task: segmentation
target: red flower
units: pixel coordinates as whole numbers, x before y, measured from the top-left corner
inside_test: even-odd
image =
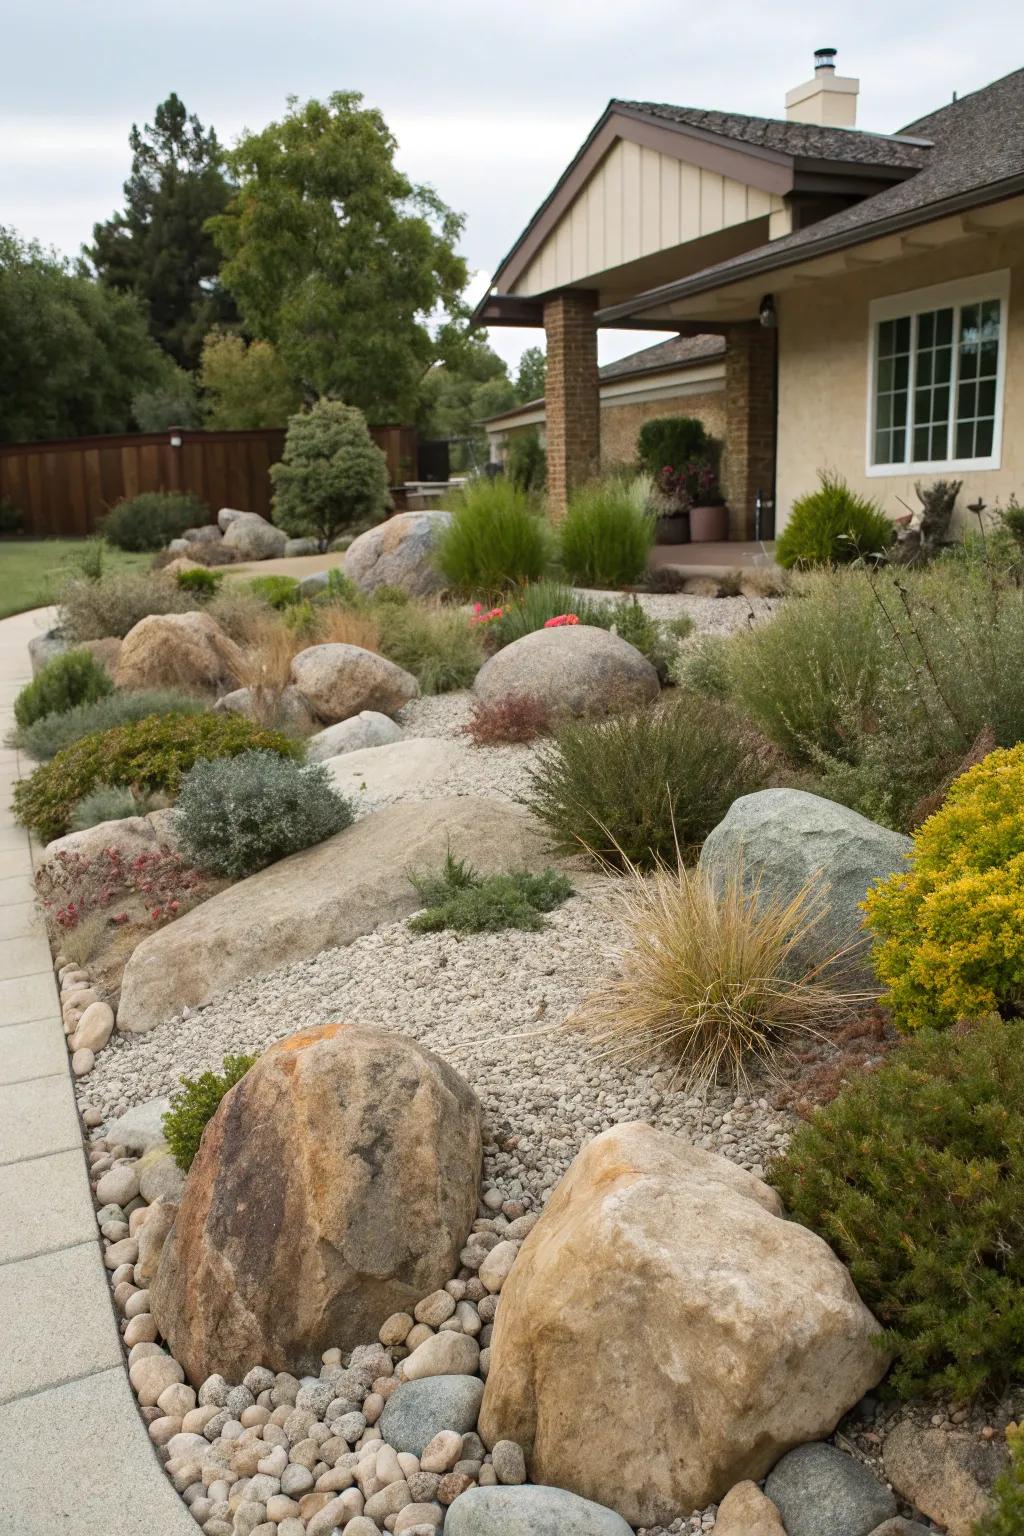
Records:
[[[544,628],[560,627],[579,624],[579,619],[577,615],[569,613],[553,617],[545,621]]]

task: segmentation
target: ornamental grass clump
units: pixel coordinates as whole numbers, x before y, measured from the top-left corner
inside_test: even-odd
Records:
[[[44,666],[36,677],[19,692],[14,703],[14,714],[17,727],[22,730],[51,714],[60,715],[79,705],[92,703],[112,693],[114,684],[105,668],[87,651],[73,650],[55,657]]]
[[[174,816],[175,835],[182,851],[197,867],[231,879],[245,878],[277,860],[322,841],[351,824],[354,815],[351,803],[335,789],[329,770],[322,764],[303,765],[266,750],[246,750],[228,759],[198,761],[182,780]]]
[[[678,848],[692,854],[738,796],[763,788],[768,774],[757,741],[729,707],[716,700],[680,692],[659,705],[619,715],[603,722],[575,722],[562,725],[550,742],[542,744],[529,774],[530,788],[523,800],[547,827],[555,851],[568,854],[586,853],[616,866],[649,869],[661,862],[674,862]]]
[[[504,477],[475,479],[462,489],[452,507],[451,521],[438,540],[435,557],[438,568],[452,589],[468,597],[480,594],[493,595],[525,583],[539,581],[544,575],[550,559],[550,536],[541,510],[533,499]]]
[[[496,932],[511,929],[534,931],[544,927],[543,917],[573,895],[573,888],[566,876],[550,868],[537,875],[524,871],[515,871],[482,877],[464,861],[455,859],[449,851],[439,873],[410,873],[410,881],[425,907],[408,921],[410,930],[423,933],[450,930],[463,933]]]
[[[686,1090],[706,1091],[719,1082],[743,1088],[752,1069],[777,1076],[782,1060],[852,1014],[855,995],[840,993],[824,979],[828,963],[812,966],[797,957],[823,915],[820,882],[811,881],[788,899],[775,899],[744,879],[741,867],[721,881],[702,867],[689,871],[682,862],[660,865],[649,876],[625,859],[626,887],[614,899],[614,914],[625,930],[627,940],[615,957],[615,969],[588,995],[576,1020],[600,1051],[635,1067],[651,1060],[669,1064]]]
[[[934,1392],[961,1402],[1020,1380],[1024,1365],[1024,1058],[1020,1024],[992,1019],[968,1031],[926,1031],[893,1052],[876,1071],[855,1081],[797,1131],[784,1157],[768,1172],[791,1216],[823,1237],[848,1267],[857,1289],[886,1331],[884,1342],[895,1358],[889,1384],[902,1397]]]
[[[907,872],[898,872],[866,894],[866,923],[876,939],[871,959],[896,1025],[903,1030],[948,1026],[996,1012],[1008,1018],[1024,1013],[1024,747],[993,752],[951,785],[944,805],[916,833]]]
[[[645,578],[650,552],[654,542],[656,518],[649,508],[651,486],[650,477],[640,476],[631,481],[614,476],[578,489],[571,497],[566,515],[559,528],[559,545],[562,564],[571,580],[587,587],[617,589],[637,583]]]
[[[415,676],[424,695],[433,695],[470,687],[485,658],[479,633],[467,623],[463,613],[440,604],[375,602],[371,616],[379,636],[378,648],[382,655]]]
[[[162,1118],[165,1138],[173,1158],[183,1172],[188,1172],[198,1152],[203,1133],[227,1092],[241,1079],[258,1058],[254,1055],[229,1055],[224,1057],[220,1074],[208,1070],[195,1079],[183,1075],[179,1080],[181,1088],[171,1093],[168,1109]]]

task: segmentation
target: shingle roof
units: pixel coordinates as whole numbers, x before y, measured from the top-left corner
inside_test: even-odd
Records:
[[[915,169],[923,164],[928,153],[927,147],[901,141],[897,138],[856,130],[801,123],[737,113],[620,99],[612,101],[611,106],[673,123],[751,146],[772,150],[791,156],[883,166]],[[926,133],[914,131],[916,137],[928,137]]]
[[[640,297],[635,308],[654,307],[654,296],[710,289],[722,280],[739,279],[747,268],[755,268],[779,258],[810,256],[818,245],[853,243],[841,237],[871,238],[872,226],[900,216],[923,223],[934,205],[1024,177],[1024,72],[1023,68],[908,125],[903,133],[928,138],[933,145],[916,174],[820,221]]]

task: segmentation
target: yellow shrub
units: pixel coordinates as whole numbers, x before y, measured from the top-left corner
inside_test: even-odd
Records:
[[[916,833],[908,871],[895,874],[866,895],[867,922],[877,938],[873,961],[897,1026],[910,1030],[929,1025],[942,1027],[997,1011],[1005,1017],[1018,1013],[1024,1000],[1024,745],[992,753],[954,783],[944,804]]]

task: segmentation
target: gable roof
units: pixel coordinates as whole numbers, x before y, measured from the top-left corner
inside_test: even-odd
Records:
[[[924,152],[919,169],[909,177],[800,230],[601,312],[599,318],[605,321],[656,307],[672,299],[706,291],[763,271],[768,271],[901,228],[1024,191],[1024,69],[1019,70],[910,124],[902,133],[909,138],[930,140],[931,148]]]

